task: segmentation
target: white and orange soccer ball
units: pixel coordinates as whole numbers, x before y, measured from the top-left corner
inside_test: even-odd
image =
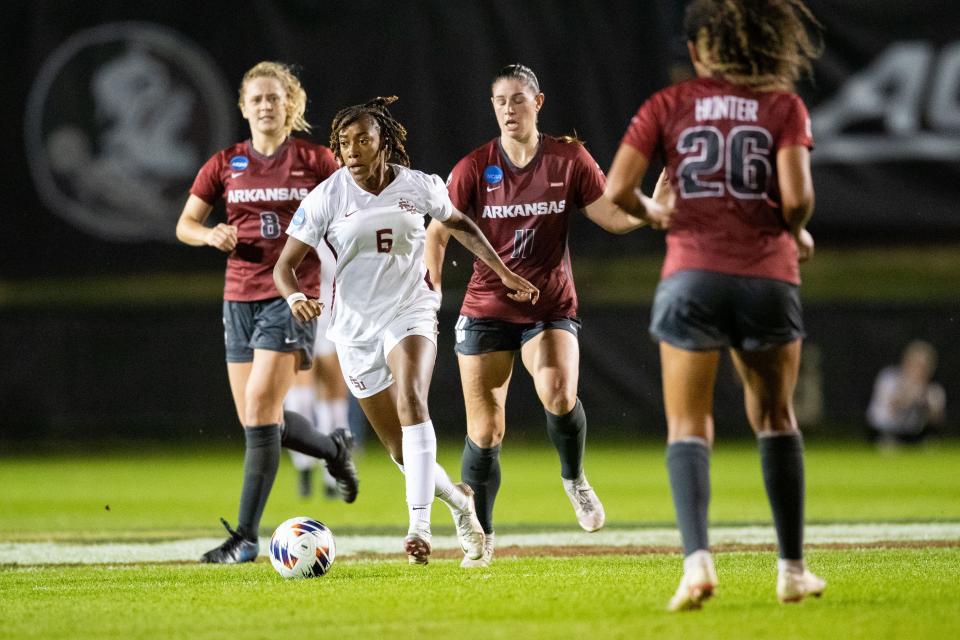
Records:
[[[307,578],[323,576],[330,570],[335,558],[335,539],[329,528],[319,521],[306,517],[294,517],[280,524],[271,537],[269,548],[269,554],[272,565],[283,578]]]

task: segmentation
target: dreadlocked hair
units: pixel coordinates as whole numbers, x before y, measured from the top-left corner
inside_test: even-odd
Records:
[[[284,126],[287,135],[293,130],[307,132],[311,131],[311,126],[305,118],[305,112],[307,101],[307,97],[293,66],[278,62],[264,61],[257,64],[245,73],[240,84],[238,106],[243,109],[244,92],[247,84],[250,80],[261,77],[273,78],[279,81],[286,94],[286,110]]]
[[[752,87],[771,86],[784,86],[790,88],[804,75],[809,77],[812,73],[811,63],[822,51],[821,24],[801,0],[695,0],[687,6],[684,23],[687,40],[694,43],[701,61],[711,71],[733,83]]]
[[[387,97],[379,97],[362,104],[350,106],[340,110],[334,117],[331,124],[330,147],[336,157],[342,160],[340,153],[339,135],[342,130],[357,121],[365,117],[371,118],[379,126],[382,148],[386,149],[386,161],[408,167],[410,166],[410,159],[406,151],[404,144],[407,138],[407,129],[391,115],[386,107],[399,99],[396,95]]]

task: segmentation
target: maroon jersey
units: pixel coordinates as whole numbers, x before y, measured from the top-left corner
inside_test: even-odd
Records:
[[[699,269],[738,275],[770,278],[800,284],[796,245],[781,214],[776,164],[777,150],[789,146],[813,146],[808,111],[798,95],[787,92],[756,92],[721,80],[705,78],[685,82],[662,90],[647,100],[633,118],[622,141],[652,159],[656,156],[662,160],[679,201],[667,234],[667,253],[662,272],[664,278],[681,269]]]
[[[507,266],[540,289],[540,299],[536,305],[511,300],[497,275],[480,260],[474,260],[473,272],[460,313],[471,318],[490,318],[517,323],[527,323],[576,316],[577,302],[567,241],[571,212],[596,201],[602,194],[605,184],[604,175],[595,161],[580,143],[567,143],[543,134],[535,157],[523,168],[514,167],[503,151],[497,138],[476,149],[456,164],[448,180],[448,191],[453,204],[460,211],[472,217]]]
[[[225,200],[228,225],[237,225],[239,242],[227,259],[224,299],[234,301],[254,301],[279,297],[271,274],[286,240],[283,233],[302,200],[312,189],[338,169],[333,154],[327,147],[290,137],[269,157],[257,153],[249,140],[224,149],[209,159],[200,170],[189,192],[211,205],[221,198]],[[298,279],[302,290],[310,297],[319,297],[319,260],[315,252],[309,252],[297,270]]]

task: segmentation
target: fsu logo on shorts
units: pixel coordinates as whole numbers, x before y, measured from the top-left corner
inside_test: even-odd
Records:
[[[28,99],[25,122],[25,145],[30,168],[39,196],[50,211],[88,233],[104,239],[130,242],[155,240],[174,241],[175,224],[194,176],[205,159],[231,142],[235,120],[232,92],[206,52],[177,32],[151,23],[125,22],[102,25],[76,33],[49,55],[37,76]]]

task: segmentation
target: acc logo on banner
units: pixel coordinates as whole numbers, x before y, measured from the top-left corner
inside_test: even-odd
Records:
[[[173,30],[150,23],[127,22],[100,25],[74,34],[46,59],[29,94],[25,123],[25,142],[30,169],[41,200],[55,214],[88,233],[101,238],[118,241],[174,240],[174,228],[192,180],[203,161],[231,140],[235,120],[231,91],[210,57],[194,43]]]

